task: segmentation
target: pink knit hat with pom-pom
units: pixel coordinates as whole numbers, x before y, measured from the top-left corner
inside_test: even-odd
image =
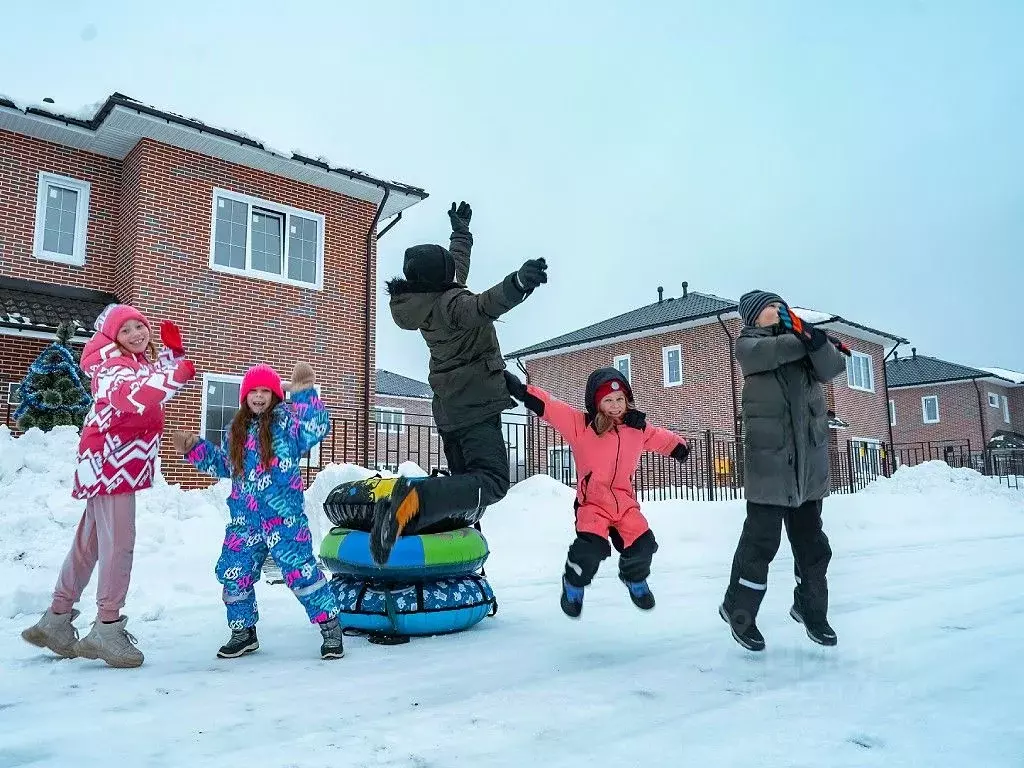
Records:
[[[259,364],[249,369],[244,375],[240,388],[240,403],[244,403],[248,393],[257,388],[268,388],[281,400],[285,400],[281,378],[274,368],[265,364]]]

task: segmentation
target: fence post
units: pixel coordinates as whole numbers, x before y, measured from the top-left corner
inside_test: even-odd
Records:
[[[849,491],[852,494],[856,492],[855,483],[855,478],[853,468],[853,455],[852,457],[853,445],[852,440],[847,440],[847,463]]]
[[[715,488],[713,458],[713,449],[711,439],[712,434],[710,428],[704,432],[705,452],[705,474],[707,483],[708,497],[709,501],[715,501]]]

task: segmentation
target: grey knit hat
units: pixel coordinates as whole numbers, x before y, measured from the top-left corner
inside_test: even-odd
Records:
[[[751,327],[755,326],[758,317],[765,308],[774,302],[785,304],[784,300],[777,294],[759,290],[754,290],[744,294],[739,301],[739,312],[745,326]]]

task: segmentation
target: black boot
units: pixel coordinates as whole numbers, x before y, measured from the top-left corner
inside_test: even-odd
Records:
[[[620,579],[627,588],[631,599],[634,605],[642,610],[652,610],[655,606],[655,599],[653,594],[648,585],[646,580],[635,582],[626,581],[620,577]]]
[[[428,531],[432,525],[444,519],[464,520],[466,525],[471,525],[477,521],[481,504],[481,487],[476,478],[470,475],[438,477],[399,478],[395,484],[390,498],[376,502],[369,545],[373,560],[380,566],[386,563],[397,539],[401,535]]]
[[[568,617],[576,619],[580,617],[583,605],[584,592],[584,588],[571,585],[563,576],[560,604],[562,610]]]
[[[731,632],[735,641],[747,650],[758,652],[763,651],[765,647],[765,639],[756,626],[755,620],[748,612],[741,610],[728,611],[724,603],[719,606],[719,614],[724,621],[730,625]]]
[[[323,637],[323,642],[321,648],[321,658],[327,660],[339,659],[344,656],[343,641],[343,630],[336,617],[320,624],[320,630]]]
[[[799,623],[803,624],[808,637],[813,641],[824,646],[837,646],[837,636],[825,617],[816,617],[812,619],[807,619],[795,603],[790,610],[790,616]]]
[[[260,649],[255,626],[250,627],[238,630],[233,630],[230,638],[228,642],[218,650],[217,657],[226,659],[237,658]]]

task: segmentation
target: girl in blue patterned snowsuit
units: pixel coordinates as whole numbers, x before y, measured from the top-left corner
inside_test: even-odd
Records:
[[[231,516],[215,571],[222,585],[231,638],[216,654],[222,658],[235,658],[259,649],[255,626],[258,616],[254,587],[268,553],[274,557],[287,584],[305,608],[311,622],[319,625],[323,638],[321,658],[332,659],[343,657],[342,629],[338,621],[339,608],[335,596],[314,558],[308,520],[303,510],[304,500],[299,458],[323,439],[329,428],[329,416],[314,387],[313,371],[307,364],[299,362],[288,388],[292,394],[292,403],[284,402],[284,386],[272,367],[258,364],[244,375],[240,390],[240,407],[232,421],[226,442],[227,450],[188,433],[175,434],[176,450],[201,471],[217,477],[233,479],[228,505]]]

